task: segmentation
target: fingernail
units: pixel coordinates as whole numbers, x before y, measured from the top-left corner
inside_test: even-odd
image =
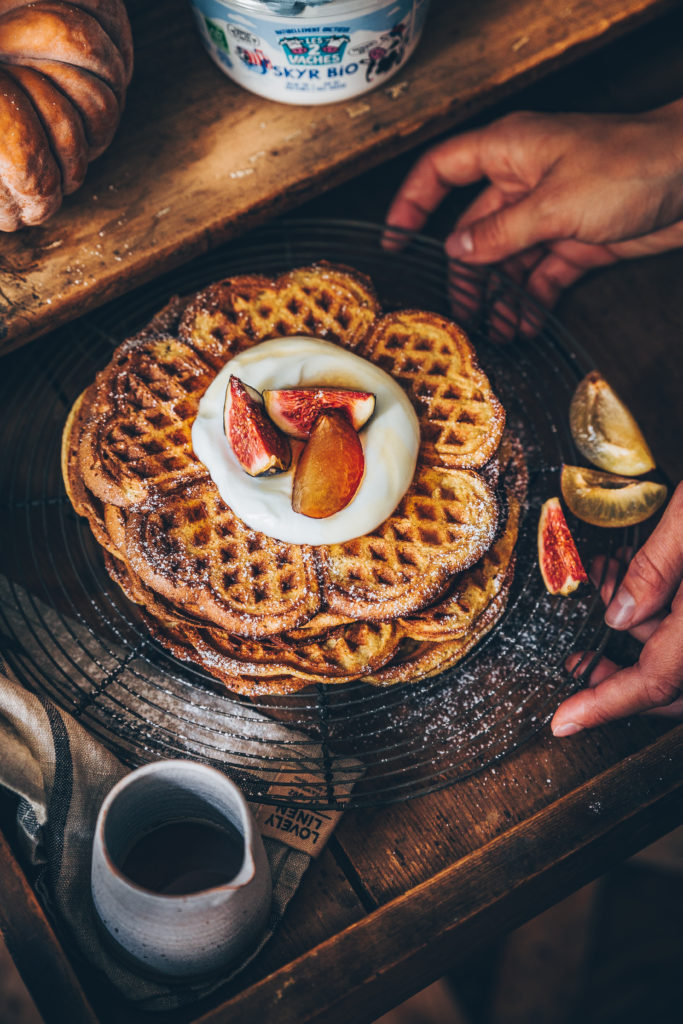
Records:
[[[605,564],[605,560],[604,556],[596,556],[592,562],[589,570],[589,574],[591,581],[596,587],[600,586],[603,581],[603,576]]]
[[[474,244],[472,234],[468,229],[459,233],[453,235],[447,240],[446,248],[448,255],[452,258],[466,257],[472,254],[474,250]]]
[[[635,609],[635,600],[628,590],[621,588],[613,599],[609,605],[605,615],[605,621],[608,626],[617,629],[624,629],[631,623]]]
[[[557,737],[566,737],[577,733],[583,730],[583,726],[573,722],[569,722],[552,727],[553,735]]]

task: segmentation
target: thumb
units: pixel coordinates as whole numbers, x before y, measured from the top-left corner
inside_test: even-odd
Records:
[[[645,543],[635,555],[620,587],[607,608],[605,620],[608,625],[619,630],[633,628],[667,607],[683,577],[683,482],[677,488],[659,524]]]
[[[537,190],[520,200],[496,210],[456,231],[447,239],[446,248],[449,257],[473,263],[497,263],[530,248],[537,243],[550,240],[561,235],[560,228],[544,212],[547,208]]]

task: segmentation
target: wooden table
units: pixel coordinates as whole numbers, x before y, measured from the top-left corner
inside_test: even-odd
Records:
[[[535,914],[679,823],[683,812],[683,727],[639,718],[560,741],[544,733],[494,767],[441,792],[385,809],[347,812],[320,859],[312,865],[275,938],[251,968],[222,996],[223,1002],[194,1008],[193,1014],[166,1016],[164,1020],[244,1024],[276,1017],[281,1024],[368,1022],[443,973],[457,958]],[[683,476],[680,401],[683,386],[680,341],[683,330],[683,251],[606,270],[577,286],[559,309],[561,317],[590,350],[641,421],[658,462],[673,482]],[[61,1021],[135,1022],[149,1018],[130,1013],[80,967],[77,976],[43,915],[7,843],[0,836],[0,929],[48,1024]],[[587,60],[518,98],[519,105],[555,108],[622,109],[664,101],[683,92],[683,70],[677,57],[683,11],[610,48],[599,60]],[[369,215],[383,194],[385,205],[405,165],[395,163],[313,205],[312,210]],[[444,232],[458,199],[434,225]]]
[[[232,85],[206,56],[195,31],[187,0],[129,0],[136,46],[136,68],[123,121],[112,146],[89,170],[86,183],[45,226],[3,237],[0,246],[0,352],[58,326],[263,220],[267,219],[451,126],[505,94],[673,6],[671,0],[435,0],[423,42],[407,68],[386,87],[348,103],[313,108],[288,106],[264,101]]]

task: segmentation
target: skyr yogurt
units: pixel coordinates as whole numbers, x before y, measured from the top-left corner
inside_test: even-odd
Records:
[[[430,0],[331,0],[306,3],[295,0],[191,0],[201,36],[211,57],[231,79],[243,87],[268,99],[300,105],[322,104],[351,99],[383,84],[402,68],[414,51],[421,35]]]

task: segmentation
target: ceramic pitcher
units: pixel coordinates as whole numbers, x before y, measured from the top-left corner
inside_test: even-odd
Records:
[[[218,770],[191,761],[164,761],[142,767],[121,780],[109,793],[100,810],[94,839],[91,878],[94,907],[99,921],[116,950],[145,973],[185,981],[220,972],[253,949],[266,926],[271,902],[271,875],[263,843],[245,799],[238,787]],[[205,822],[219,827],[229,822],[242,838],[242,862],[236,874],[227,883],[184,895],[165,895],[137,885],[120,870],[128,852],[141,837],[160,826],[185,820]]]

